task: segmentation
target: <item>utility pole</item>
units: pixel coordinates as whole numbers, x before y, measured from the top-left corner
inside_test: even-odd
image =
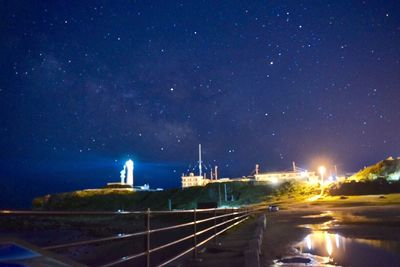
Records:
[[[171,211],[172,209],[172,200],[170,199],[168,199],[168,210]]]
[[[226,203],[227,201],[227,187],[225,182],[224,184],[224,199]]]
[[[219,205],[218,205],[220,208],[221,204],[221,194],[220,183],[218,183],[218,193]]]

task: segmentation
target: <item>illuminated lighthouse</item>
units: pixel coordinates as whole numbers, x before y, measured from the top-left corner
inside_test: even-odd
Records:
[[[133,187],[134,181],[133,170],[134,172],[134,163],[130,158],[124,165],[123,169],[120,172],[121,184],[125,184],[129,185]],[[126,178],[126,182],[125,180]]]
[[[125,164],[127,172],[127,177],[126,184],[131,185],[133,188],[134,180],[133,172],[134,170],[134,163],[133,161],[129,159]]]

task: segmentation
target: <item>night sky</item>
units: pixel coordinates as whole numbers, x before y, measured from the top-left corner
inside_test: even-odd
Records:
[[[221,177],[237,177],[250,174],[258,162],[263,171],[289,169],[293,160],[301,167],[313,169],[316,164],[336,164],[341,172],[354,171],[392,155],[400,157],[400,1],[330,1],[224,1],[2,1],[0,9],[0,120],[0,208],[28,207],[33,196],[82,188],[102,187],[107,182],[119,181],[119,172],[125,160],[130,157],[135,160],[135,177],[137,184],[150,183],[151,187],[179,187],[181,174],[196,163],[198,143],[202,144],[206,166],[218,165]]]

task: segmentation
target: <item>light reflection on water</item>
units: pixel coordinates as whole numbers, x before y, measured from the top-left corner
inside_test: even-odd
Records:
[[[329,233],[325,231],[314,231],[313,233],[306,236],[303,241],[296,246],[304,256],[318,256],[319,260],[318,259],[319,264],[328,264],[346,266],[400,266],[400,257],[399,244],[394,242],[375,240],[346,238],[336,233],[336,234]]]
[[[321,213],[308,215],[301,216],[301,218],[322,218],[327,216],[331,216],[333,213],[330,211],[326,211]]]
[[[320,224],[309,224],[299,225],[299,227],[304,227],[313,230],[314,232],[317,231],[324,231],[326,230],[339,228],[339,225],[337,225],[338,220],[333,219]]]

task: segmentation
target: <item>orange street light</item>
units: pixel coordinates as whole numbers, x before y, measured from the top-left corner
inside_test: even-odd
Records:
[[[321,176],[321,191],[320,195],[322,196],[323,192],[323,185],[324,179],[324,175],[326,171],[326,167],[324,166],[320,166],[318,169],[319,172]]]

